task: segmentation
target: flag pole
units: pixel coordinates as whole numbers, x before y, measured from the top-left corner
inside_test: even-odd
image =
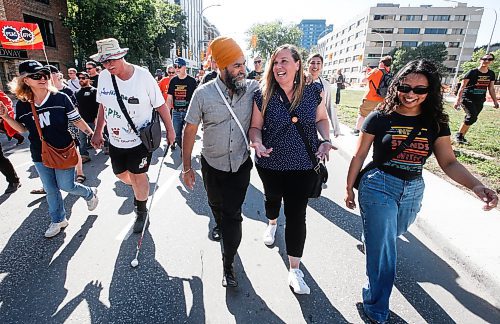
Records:
[[[45,49],[45,45],[43,48],[44,55],[47,63],[47,65],[49,65],[49,63]]]

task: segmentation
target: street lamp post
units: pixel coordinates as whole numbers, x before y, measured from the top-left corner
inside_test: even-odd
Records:
[[[456,66],[454,75],[451,88],[450,90],[453,91],[456,85],[456,81],[458,76],[458,74],[460,67],[461,57],[463,53],[463,50],[465,46],[467,34],[468,33],[469,25],[471,19],[471,15],[469,13],[465,32],[463,40],[463,43],[461,47],[457,61],[457,66]]]
[[[380,38],[381,36],[382,42],[382,49],[380,58],[381,60],[384,54],[385,40],[383,36],[379,33],[377,32],[373,32],[372,30],[371,34],[375,34],[379,36]]]
[[[489,53],[490,46],[495,29],[497,20],[497,13],[496,9],[492,8],[486,8],[484,9],[489,9],[493,10],[495,14],[495,18],[493,27],[491,33],[489,41],[487,46],[486,53]]]
[[[208,9],[212,7],[218,7],[223,6],[220,4],[212,4],[202,9],[201,12],[199,12],[201,24],[201,38],[203,41],[204,37],[204,25],[203,12]],[[202,45],[202,49],[204,50],[204,45]],[[201,53],[198,53],[198,57],[200,54]],[[201,64],[203,62],[200,62],[200,63]],[[201,60],[201,58],[199,59]]]

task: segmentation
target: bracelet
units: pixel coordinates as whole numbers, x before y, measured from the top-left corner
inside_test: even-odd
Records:
[[[186,174],[192,170],[191,166],[189,169],[185,171],[183,169],[181,172],[182,174]]]
[[[326,142],[330,143],[331,145],[331,140],[329,139],[323,139],[325,140],[320,140],[320,145]]]

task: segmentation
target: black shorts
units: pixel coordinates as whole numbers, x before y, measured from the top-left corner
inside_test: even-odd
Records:
[[[135,147],[131,148],[121,148],[115,147],[110,144],[109,147],[109,155],[111,159],[112,167],[114,174],[120,174],[126,171],[136,174],[146,173],[148,171],[152,156],[152,153],[148,152],[145,146],[141,144]]]

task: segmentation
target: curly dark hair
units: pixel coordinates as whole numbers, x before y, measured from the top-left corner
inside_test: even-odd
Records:
[[[414,73],[423,75],[427,78],[429,86],[429,92],[426,98],[422,103],[422,116],[425,124],[429,126],[434,126],[439,130],[441,124],[447,124],[449,121],[449,115],[444,111],[441,79],[441,75],[435,65],[431,61],[424,59],[420,59],[418,60],[414,60],[406,64],[395,76],[389,86],[387,95],[384,100],[384,101],[377,109],[383,112],[389,114],[396,110],[400,104],[398,95],[397,86],[401,84],[407,75]]]

